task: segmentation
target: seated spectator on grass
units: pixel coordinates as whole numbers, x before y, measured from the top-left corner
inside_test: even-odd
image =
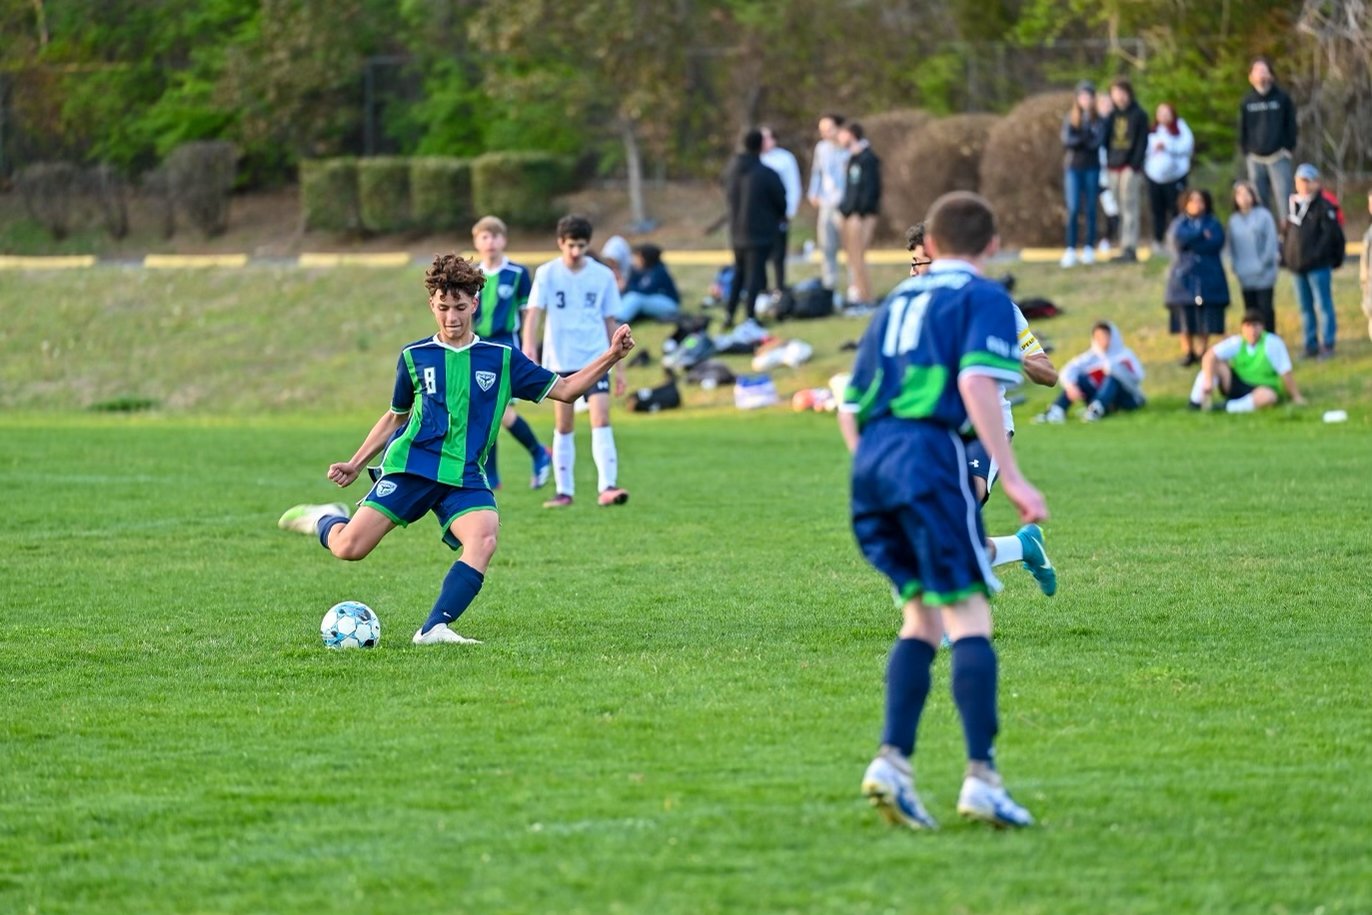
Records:
[[[621,323],[630,323],[641,315],[660,321],[674,320],[680,311],[680,297],[674,281],[662,261],[662,251],[657,245],[643,244],[634,250],[632,257],[632,267],[615,316]]]
[[[602,246],[597,259],[611,269],[615,274],[620,293],[625,291],[627,279],[631,266],[632,249],[628,241],[621,236],[615,235],[606,240]]]
[[[1124,344],[1121,334],[1113,323],[1101,320],[1092,328],[1090,348],[1068,362],[1058,375],[1064,390],[1047,410],[1035,417],[1035,423],[1063,423],[1072,403],[1080,403],[1087,406],[1081,418],[1085,422],[1094,422],[1114,413],[1138,409],[1146,403],[1141,386],[1145,374],[1141,362],[1135,353]]]
[[[1243,317],[1240,334],[1228,337],[1206,352],[1192,390],[1189,406],[1197,411],[1211,407],[1211,394],[1217,391],[1224,400],[1226,413],[1244,413],[1276,405],[1286,394],[1294,404],[1303,405],[1305,401],[1294,380],[1289,352],[1281,338],[1264,329],[1264,315],[1251,309]]]
[[[1166,285],[1165,303],[1169,311],[1169,331],[1180,337],[1182,356],[1180,364],[1185,367],[1196,364],[1206,350],[1210,335],[1222,335],[1225,328],[1225,314],[1230,298],[1225,270],[1220,256],[1225,244],[1226,232],[1213,212],[1213,202],[1208,190],[1191,189],[1183,192],[1179,207],[1181,211],[1168,230],[1168,238],[1174,254]]]

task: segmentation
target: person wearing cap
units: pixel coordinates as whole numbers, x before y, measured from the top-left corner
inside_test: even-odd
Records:
[[[1096,243],[1096,223],[1097,197],[1100,187],[1100,151],[1104,138],[1104,121],[1097,113],[1095,85],[1087,79],[1078,83],[1072,108],[1064,117],[1061,129],[1061,138],[1064,149],[1064,184],[1067,213],[1066,246],[1060,265],[1066,269],[1080,262],[1086,264],[1094,263],[1094,247]],[[1080,255],[1077,254],[1079,214],[1084,216],[1085,236]]]
[[[1291,99],[1276,83],[1271,62],[1265,57],[1258,56],[1251,62],[1249,74],[1251,89],[1240,103],[1239,137],[1240,147],[1245,158],[1249,180],[1258,189],[1264,205],[1278,218],[1286,211],[1283,204],[1292,192],[1292,160],[1298,137],[1296,109]]]
[[[1327,358],[1333,354],[1337,335],[1337,324],[1331,289],[1332,270],[1342,265],[1346,243],[1341,224],[1342,218],[1337,205],[1322,189],[1318,170],[1312,163],[1302,163],[1295,171],[1295,193],[1290,196],[1282,232],[1282,264],[1291,272],[1301,310],[1304,333],[1304,350],[1307,357]],[[1317,298],[1322,319],[1322,336],[1315,308]]]

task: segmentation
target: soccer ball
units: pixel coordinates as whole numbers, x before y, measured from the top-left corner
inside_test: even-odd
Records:
[[[321,636],[326,647],[334,649],[351,648],[372,648],[378,644],[381,632],[380,620],[372,609],[363,603],[355,601],[344,601],[333,606],[325,613],[320,626]]]

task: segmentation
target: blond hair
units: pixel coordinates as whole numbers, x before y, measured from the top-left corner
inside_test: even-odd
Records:
[[[483,232],[488,232],[493,235],[498,235],[508,237],[507,226],[502,220],[490,214],[479,219],[473,226],[471,231],[474,239],[479,234]]]

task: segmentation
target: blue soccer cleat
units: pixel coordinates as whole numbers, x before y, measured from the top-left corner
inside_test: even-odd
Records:
[[[957,808],[959,815],[988,823],[999,828],[1020,828],[1034,825],[1034,819],[1028,811],[1013,801],[996,776],[996,784],[975,776],[968,775],[964,781],[959,797]]]
[[[864,776],[861,788],[864,795],[885,819],[893,825],[905,826],[917,830],[933,830],[938,828],[938,824],[923,806],[915,790],[906,760],[904,770],[884,752],[873,759]]]
[[[1038,583],[1043,594],[1050,597],[1057,592],[1057,579],[1056,572],[1045,552],[1043,542],[1043,532],[1037,524],[1029,524],[1022,527],[1016,534],[1023,548],[1023,568],[1030,572]]]
[[[549,478],[552,466],[552,455],[546,446],[540,446],[538,451],[533,456],[533,471],[530,485],[530,489],[538,489],[546,485]]]

